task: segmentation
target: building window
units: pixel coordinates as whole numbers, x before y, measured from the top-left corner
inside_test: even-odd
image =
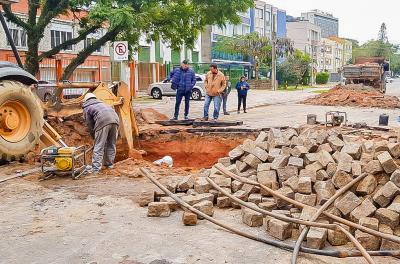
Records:
[[[25,30],[10,22],[9,25],[9,30],[12,37],[14,43],[16,47],[26,48],[27,46],[27,34]],[[7,39],[7,45],[10,46],[10,43]]]
[[[267,12],[266,10],[265,15],[266,26],[269,27],[271,26],[271,14],[268,10]]]
[[[51,47],[53,48],[67,41],[72,39],[72,32],[61,31],[55,30],[51,30]],[[68,45],[64,50],[72,50],[72,45]]]
[[[250,26],[246,25],[243,24],[243,34],[245,35],[250,33]]]
[[[97,39],[93,38],[86,38],[85,42],[84,43],[84,47],[85,49],[94,43]],[[100,53],[102,52],[102,47],[99,47],[99,48],[94,51]]]
[[[263,9],[256,8],[255,11],[255,18],[258,19],[263,19]]]

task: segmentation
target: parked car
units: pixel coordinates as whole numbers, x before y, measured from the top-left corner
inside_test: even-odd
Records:
[[[53,95],[55,89],[55,85],[56,84],[45,81],[38,81],[37,88],[36,92],[41,101],[46,102],[48,102]]]
[[[387,77],[386,80],[387,83],[391,83],[395,80],[391,77]]]
[[[175,96],[176,94],[176,90],[171,89],[171,81],[167,79],[166,79],[161,82],[154,83],[149,86],[148,90],[148,94],[154,98],[155,99],[162,99],[163,96]],[[205,76],[203,75],[196,75],[196,83],[192,91],[191,99],[194,100],[201,100],[206,94],[204,87],[204,82]]]
[[[51,82],[41,80],[41,81],[38,82],[37,87],[37,94],[42,101],[45,102],[49,101],[50,99],[53,95],[56,88],[56,84]],[[73,88],[69,89],[64,89],[63,92],[63,98],[68,99],[78,98],[79,97],[85,93],[89,89],[83,88]]]

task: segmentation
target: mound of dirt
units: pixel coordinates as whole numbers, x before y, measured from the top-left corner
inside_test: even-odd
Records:
[[[92,145],[93,141],[92,137],[90,136],[89,132],[82,115],[76,115],[66,118],[66,120],[62,122],[56,119],[49,119],[48,121],[51,126],[62,136],[62,138],[67,145],[70,146]]]
[[[155,120],[156,121],[168,120],[168,117],[152,108],[147,108],[143,109],[138,110],[140,111],[135,111],[135,114],[138,124],[155,124]]]
[[[306,100],[301,103],[312,105],[339,106],[362,107],[374,107],[378,108],[391,109],[400,108],[400,102],[399,98],[382,94],[372,88],[367,86],[357,85],[338,85],[332,89],[327,92]]]

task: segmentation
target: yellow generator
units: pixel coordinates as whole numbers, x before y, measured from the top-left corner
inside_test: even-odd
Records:
[[[64,176],[66,175],[70,176],[74,179],[77,179],[83,175],[85,171],[86,167],[86,155],[87,151],[85,146],[75,147],[61,147],[54,146],[43,149],[41,152],[41,167],[45,180],[53,176],[58,175]]]

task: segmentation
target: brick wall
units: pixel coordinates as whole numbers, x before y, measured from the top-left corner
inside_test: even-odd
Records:
[[[250,84],[251,89],[264,90],[272,90],[272,87],[271,80],[267,79],[263,80],[248,80],[249,86]]]

